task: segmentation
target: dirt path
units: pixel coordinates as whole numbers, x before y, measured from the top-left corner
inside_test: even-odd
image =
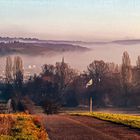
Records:
[[[50,140],[140,140],[140,131],[132,129],[120,125],[109,123],[111,122],[102,121],[94,118],[82,116],[78,116],[60,115],[51,115],[45,117],[46,124],[46,128],[50,138]]]

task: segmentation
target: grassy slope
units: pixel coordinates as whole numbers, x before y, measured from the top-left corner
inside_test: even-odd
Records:
[[[136,128],[140,129],[140,116],[135,116],[123,114],[119,114],[105,113],[97,112],[99,113],[72,113],[72,115],[78,115],[89,116],[97,118],[102,120],[109,121],[115,123],[122,124],[128,126],[132,128]]]
[[[34,116],[23,114],[9,114],[3,115],[1,113],[0,118],[0,122],[4,127],[0,132],[0,140],[15,140],[19,139],[26,140],[48,140],[48,136],[45,130],[41,125],[40,120],[40,118],[36,116]]]

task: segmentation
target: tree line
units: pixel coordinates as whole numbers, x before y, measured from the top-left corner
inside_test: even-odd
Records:
[[[95,60],[89,64],[84,72],[80,73],[76,70],[72,68],[67,64],[63,58],[61,62],[56,62],[56,65],[47,64],[43,65],[41,73],[38,75],[31,76],[25,83],[24,79],[24,75],[23,62],[21,57],[17,56],[15,57],[13,63],[10,55],[6,59],[5,76],[5,80],[4,85],[2,82],[0,87],[2,92],[1,96],[4,98],[12,98],[14,102],[15,106],[15,110],[25,110],[26,107],[24,103],[28,100],[29,104],[32,102],[43,107],[47,113],[53,113],[57,112],[59,108],[63,106],[68,107],[75,107],[81,105],[89,105],[89,98],[93,96],[93,102],[94,106],[99,107],[139,107],[140,93],[139,94],[140,86],[140,57],[139,55],[135,66],[132,66],[131,61],[129,54],[125,51],[122,56],[122,64],[118,65],[119,64],[105,62],[102,60]],[[86,88],[86,85],[92,78],[93,84]]]

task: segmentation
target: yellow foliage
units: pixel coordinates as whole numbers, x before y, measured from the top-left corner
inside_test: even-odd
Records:
[[[7,123],[10,124],[7,128],[4,128],[10,130],[6,132],[9,132],[7,133],[0,133],[0,140],[6,140],[8,136],[11,140],[21,139],[26,140],[48,140],[48,136],[45,130],[41,125],[39,117],[26,114],[22,113],[20,114],[1,114],[0,117],[0,124],[1,122],[1,121],[6,120]],[[9,122],[11,121],[12,123]]]

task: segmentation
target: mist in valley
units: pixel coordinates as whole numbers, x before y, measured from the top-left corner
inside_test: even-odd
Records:
[[[26,69],[24,70],[33,68],[35,70],[32,72],[37,73],[38,73],[41,71],[41,67],[45,64],[54,64],[61,61],[63,57],[65,58],[65,62],[69,64],[71,67],[76,69],[80,72],[81,72],[87,69],[87,67],[92,61],[97,60],[103,60],[106,62],[114,62],[118,64],[121,64],[122,56],[123,52],[126,51],[128,52],[131,58],[131,64],[134,65],[136,64],[137,56],[140,55],[140,46],[139,44],[135,45],[119,45],[114,43],[110,44],[94,45],[83,45],[83,47],[86,47],[91,49],[88,51],[82,52],[74,51],[58,53],[51,53],[45,52],[44,55],[30,55],[32,56],[26,55],[16,54],[11,55],[13,59],[14,55],[18,55],[22,57],[24,64],[24,68]],[[1,56],[0,59],[1,67],[0,65],[2,71],[3,69],[4,71],[5,65],[6,56]]]

